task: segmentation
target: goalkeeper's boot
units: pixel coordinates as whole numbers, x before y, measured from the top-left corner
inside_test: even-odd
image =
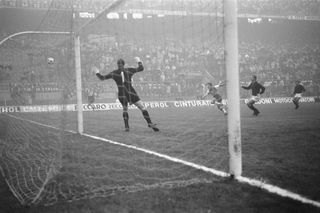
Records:
[[[148,127],[151,128],[156,132],[160,131],[156,126],[156,124],[150,123],[149,122]]]
[[[130,132],[129,127],[125,127],[125,132],[129,132],[129,130]]]

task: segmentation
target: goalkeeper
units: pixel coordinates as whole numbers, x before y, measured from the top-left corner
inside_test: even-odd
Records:
[[[144,69],[143,65],[139,57],[135,57],[135,59],[138,64],[137,68],[124,68],[125,63],[123,59],[120,59],[117,61],[118,69],[113,71],[106,75],[101,75],[97,67],[93,67],[93,69],[96,73],[96,76],[101,80],[113,79],[116,83],[118,88],[118,98],[123,108],[123,116],[125,127],[125,131],[129,131],[129,124],[128,105],[133,104],[138,107],[141,111],[144,117],[147,122],[149,128],[152,128],[155,132],[159,131],[155,124],[152,123],[151,119],[147,110],[142,104],[138,95],[134,88],[132,86],[132,77],[135,73],[143,71]]]

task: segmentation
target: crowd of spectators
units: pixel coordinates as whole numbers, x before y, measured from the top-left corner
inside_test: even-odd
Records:
[[[131,29],[119,33],[102,35],[85,34],[81,35],[81,64],[84,96],[94,93],[96,97],[104,97],[106,93],[116,93],[115,83],[111,81],[100,83],[90,68],[95,65],[105,73],[116,69],[116,59],[123,58],[128,66],[136,66],[133,59],[137,55],[144,61],[145,71],[134,76],[133,83],[139,94],[147,99],[197,97],[203,92],[203,85],[209,81],[213,83],[226,80],[223,41],[205,35],[201,28],[197,29],[192,21],[190,25],[198,30],[198,34],[192,32],[182,37],[178,33],[180,29],[174,28],[174,32],[163,32],[159,37],[153,38],[156,33],[147,35],[143,32],[134,35],[129,33]],[[257,75],[259,81],[267,87],[266,96],[291,96],[295,80],[301,80],[307,88],[307,95],[320,95],[319,87],[320,79],[320,48],[317,30],[313,36],[307,30],[319,25],[310,25],[306,22],[291,22],[286,23],[268,23],[252,25],[246,23],[240,23],[239,39],[239,68],[241,81],[247,84],[252,75]],[[64,91],[63,96],[68,99],[75,98],[75,77],[73,40],[67,35],[26,35],[11,39],[0,47],[0,83],[22,86],[18,91],[25,94],[29,91],[48,92]],[[50,89],[46,84],[56,84],[57,89]],[[53,64],[47,63],[48,56],[55,59]],[[144,24],[142,28],[151,29],[150,25]],[[242,97],[246,96],[246,91],[242,90]],[[113,26],[122,22],[115,22]],[[290,31],[294,35],[287,35]],[[224,88],[222,92],[225,98]],[[124,25],[118,28],[125,28]]]
[[[256,74],[260,80],[269,88],[267,92],[270,96],[279,95],[288,95],[292,93],[292,85],[295,80],[302,80],[308,89],[307,94],[312,95],[320,94],[320,44],[267,44],[259,42],[255,42],[253,43],[240,43],[240,77],[249,76],[253,74]]]
[[[269,15],[286,15],[307,16],[320,16],[320,1],[318,0],[262,0],[239,0],[239,12],[242,13],[260,14]]]
[[[309,16],[320,16],[320,0],[242,0],[238,1],[239,12],[242,13],[269,15],[286,15]],[[123,7],[127,9],[141,9],[145,8],[174,10],[177,11],[192,11],[203,12],[222,11],[223,0],[214,0],[216,1],[208,0],[197,1],[191,0],[177,0],[173,1],[169,0],[134,0],[126,2]],[[49,8],[56,9],[70,9],[83,10],[95,12],[99,12],[106,8],[109,4],[113,2],[112,0],[76,0],[72,1],[60,0],[0,0],[0,6],[5,7],[23,7],[45,9]]]
[[[136,66],[133,59],[134,56],[140,56],[144,63],[145,71],[134,76],[133,83],[138,93],[146,99],[161,99],[190,97],[195,98],[203,93],[203,85],[209,81],[216,83],[221,80],[225,80],[225,68],[222,43],[218,43],[204,46],[194,41],[181,43],[177,40],[155,41],[149,42],[145,40],[142,42],[125,40],[112,42],[108,44],[97,43],[84,40],[81,47],[81,60],[82,66],[83,92],[84,96],[94,93],[96,97],[103,97],[104,93],[116,93],[115,84],[111,81],[100,83],[90,68],[96,65],[104,74],[116,69],[116,62],[118,58],[123,58],[128,66]],[[267,87],[266,97],[285,96],[291,96],[295,80],[301,80],[307,89],[307,95],[320,95],[320,45],[307,43],[301,44],[276,44],[260,42],[249,42],[241,41],[239,45],[239,70],[242,83],[249,83],[251,75],[257,75],[259,81]],[[73,55],[68,56],[66,49],[59,47],[55,50],[48,51],[47,49],[38,47],[33,49],[32,61],[23,63],[29,65],[20,70],[16,70],[12,67],[10,78],[5,82],[11,82],[17,89],[11,88],[11,91],[30,92],[51,92],[64,91],[63,95],[68,99],[75,98],[75,80]],[[55,64],[46,63],[46,56],[55,52]],[[247,95],[246,91],[242,91],[243,98]],[[221,92],[225,95],[224,88]]]

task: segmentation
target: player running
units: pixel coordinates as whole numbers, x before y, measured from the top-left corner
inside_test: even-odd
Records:
[[[260,113],[260,111],[252,105],[256,102],[260,100],[260,95],[264,93],[265,89],[265,87],[261,85],[261,84],[257,82],[257,76],[255,75],[253,75],[251,79],[251,82],[249,86],[242,86],[243,89],[250,90],[251,88],[252,92],[252,96],[247,105],[252,111],[253,109],[253,115],[256,116]]]
[[[304,87],[299,80],[295,80],[297,81],[295,83],[296,85],[294,89],[294,93],[293,93],[294,95],[293,102],[295,106],[295,109],[298,109],[299,107],[299,101],[301,98],[302,96],[302,92],[303,94],[305,92],[305,88]]]
[[[220,81],[217,85],[213,86],[213,84],[211,83],[207,83],[206,86],[207,90],[205,94],[203,95],[202,99],[210,95],[214,98],[211,103],[216,105],[218,109],[224,113],[224,115],[227,115],[226,105],[222,103],[222,98],[220,94],[218,94],[218,88],[224,85],[225,84]]]
[[[123,108],[123,116],[125,127],[125,131],[129,131],[129,124],[128,105],[133,104],[138,107],[141,111],[146,121],[147,121],[148,127],[152,128],[156,132],[160,130],[152,123],[148,112],[142,104],[138,95],[135,90],[132,86],[132,77],[135,73],[143,71],[144,69],[143,65],[139,57],[135,57],[135,59],[138,64],[137,68],[124,68],[125,63],[123,59],[120,59],[117,61],[118,69],[113,71],[106,75],[102,75],[96,67],[93,68],[96,73],[96,76],[101,80],[113,79],[116,83],[118,88],[118,98]]]

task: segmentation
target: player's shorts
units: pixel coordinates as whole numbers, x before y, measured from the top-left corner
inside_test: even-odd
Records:
[[[215,102],[217,102],[221,103],[222,102],[222,98],[219,94],[215,94],[213,97],[215,98]]]
[[[90,104],[94,102],[95,100],[95,98],[93,94],[92,96],[88,96],[88,103],[90,103]]]
[[[294,98],[299,98],[299,100],[302,96],[302,93],[296,93],[294,96]]]
[[[250,100],[250,101],[257,102],[261,99],[260,98],[259,96],[252,96]]]

